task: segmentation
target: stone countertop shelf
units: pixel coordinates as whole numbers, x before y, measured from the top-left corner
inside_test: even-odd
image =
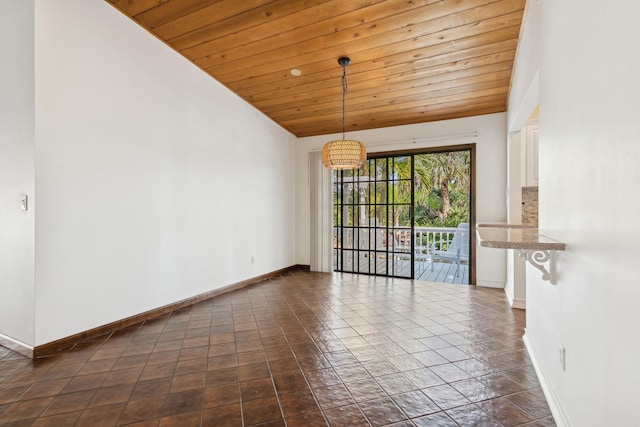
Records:
[[[538,228],[524,225],[506,224],[477,224],[476,231],[479,245],[482,247],[504,249],[514,249],[523,258],[542,273],[542,280],[546,280],[555,285],[556,283],[555,251],[564,251],[566,247],[565,243],[558,242],[540,233]]]
[[[479,245],[483,247],[503,249],[511,249],[527,251],[543,251],[566,250],[566,244],[554,240],[540,233],[538,229],[534,227],[524,225],[508,224],[478,224],[476,227]]]

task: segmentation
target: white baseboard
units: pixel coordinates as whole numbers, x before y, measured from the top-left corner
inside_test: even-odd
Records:
[[[34,347],[21,342],[5,335],[0,334],[0,346],[2,346],[19,353],[29,358],[33,358],[33,351]]]
[[[551,386],[551,384],[541,365],[537,354],[532,342],[530,340],[526,333],[526,328],[523,340],[535,370],[542,389],[553,416],[555,422],[558,427],[571,427],[561,407],[561,405]]]
[[[505,288],[505,284],[502,282],[495,281],[481,280],[477,280],[476,283],[477,286],[484,287],[501,289]]]
[[[518,299],[514,298],[512,291],[513,290],[509,286],[505,286],[504,291],[511,308],[520,309],[526,309],[526,301],[522,299]]]
[[[526,301],[517,299],[512,299],[514,300],[509,301],[512,308],[516,309],[520,309],[525,310],[526,308]]]

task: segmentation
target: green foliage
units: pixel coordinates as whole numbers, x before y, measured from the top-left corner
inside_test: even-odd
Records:
[[[469,222],[470,202],[470,151],[460,151],[414,155],[414,222],[416,226],[445,227],[455,227],[461,222]],[[362,169],[354,171],[344,171],[345,182],[355,182],[361,175],[365,179],[376,177],[378,182],[375,186],[371,185],[366,193],[367,203],[374,204],[392,203],[397,206],[391,211],[393,215],[387,219],[395,225],[403,225],[410,224],[410,211],[408,207],[411,203],[411,156],[406,156],[395,157],[369,160]],[[356,208],[345,206],[343,224],[357,225],[359,215]],[[375,217],[378,224],[386,224],[388,213],[384,208],[367,214],[367,217]],[[345,189],[351,199],[344,202],[358,204],[359,191]],[[337,189],[336,203],[339,199],[341,189]],[[337,216],[334,210],[334,221]]]
[[[415,225],[420,226],[445,227],[455,227],[461,222],[468,222],[470,209],[470,153],[466,151],[417,155],[415,158],[416,193],[415,200]]]

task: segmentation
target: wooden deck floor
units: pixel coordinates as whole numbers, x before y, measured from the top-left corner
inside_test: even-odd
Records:
[[[461,264],[459,273],[456,276],[456,265],[452,263],[436,261],[433,265],[433,272],[431,262],[427,261],[416,261],[414,269],[415,273],[415,280],[444,283],[463,284],[469,284],[469,264]],[[345,271],[369,274],[378,271],[381,275],[385,275],[387,271],[387,260],[383,258],[376,260],[376,267],[374,268],[372,260],[366,259],[361,259],[358,271],[352,271],[349,263],[345,262]],[[406,277],[410,276],[409,270],[410,266],[410,260],[400,258],[395,260],[393,264],[389,263],[389,271],[393,271],[393,275]],[[371,263],[371,268],[368,267]]]
[[[466,264],[460,264],[460,270],[456,276],[456,265],[452,263],[440,262],[434,262],[433,271],[431,271],[431,266],[429,262],[421,263],[417,262],[415,268],[416,276],[416,280],[435,282],[462,284],[469,284],[469,266]]]

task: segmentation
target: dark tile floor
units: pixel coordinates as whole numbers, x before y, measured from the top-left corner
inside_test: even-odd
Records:
[[[33,362],[0,346],[0,425],[33,426],[295,426],[555,426],[521,339],[524,325],[524,312],[509,309],[501,290],[350,275],[332,275],[299,271],[240,290],[80,345],[62,354]]]

